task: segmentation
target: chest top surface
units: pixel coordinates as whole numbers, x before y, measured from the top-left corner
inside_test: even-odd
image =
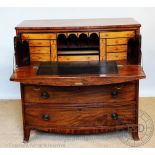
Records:
[[[101,19],[99,18],[97,19],[71,19],[53,20],[24,20],[23,22],[16,26],[16,29],[58,29],[63,28],[67,29],[74,28],[102,28],[125,27],[139,27],[142,25],[132,18],[105,18]]]

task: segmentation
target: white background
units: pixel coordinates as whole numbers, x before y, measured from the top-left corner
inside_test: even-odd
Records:
[[[79,19],[86,18],[103,18],[132,17],[139,21],[142,26],[141,30],[142,38],[143,65],[146,75],[146,79],[140,81],[140,96],[155,96],[155,38],[155,8],[127,8],[123,7],[117,8],[112,7],[110,8],[82,8],[0,8],[0,66],[0,99],[5,99],[20,98],[20,90],[19,83],[11,82],[10,83],[9,79],[12,73],[13,65],[13,55],[14,51],[13,46],[13,38],[15,35],[15,26],[24,20],[33,19],[64,19],[68,18],[72,19],[81,18]]]

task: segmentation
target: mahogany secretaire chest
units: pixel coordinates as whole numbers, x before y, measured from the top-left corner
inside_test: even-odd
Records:
[[[16,66],[10,80],[20,82],[21,88],[21,94],[23,118],[24,138],[25,141],[29,141],[30,131],[34,129],[43,131],[70,134],[88,134],[105,132],[124,129],[130,129],[132,136],[135,140],[139,140],[138,133],[138,109],[139,87],[139,79],[146,78],[141,65],[141,45],[140,24],[133,19],[129,18],[121,19],[93,19],[71,20],[32,20],[24,21],[16,27],[16,36],[14,40]]]

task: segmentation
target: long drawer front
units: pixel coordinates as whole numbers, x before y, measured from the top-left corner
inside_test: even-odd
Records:
[[[84,86],[62,87],[42,86],[28,85],[24,86],[24,101],[27,103],[55,103],[59,104],[64,103],[62,104],[69,103],[97,103],[110,102],[108,103],[117,102],[121,102],[134,101],[135,99],[135,90],[136,86],[135,82],[128,82],[130,83],[125,83],[112,85],[98,86]]]
[[[129,102],[130,103],[112,104],[114,103],[109,104],[109,103],[101,107],[72,107],[54,107],[47,105],[39,104],[28,106],[26,106],[25,111],[25,118],[26,124],[27,126],[42,127],[66,127],[64,128],[71,127],[98,127],[107,126],[124,125],[131,124],[135,123],[135,103]]]

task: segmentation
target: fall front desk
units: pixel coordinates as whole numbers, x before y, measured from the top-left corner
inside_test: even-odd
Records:
[[[126,129],[130,129],[133,139],[138,141],[138,109],[139,87],[139,79],[146,78],[141,65],[141,45],[140,24],[133,19],[127,18],[122,19],[109,19],[53,20],[40,20],[24,21],[16,27],[16,35],[14,39],[15,59],[16,66],[10,80],[20,82],[21,90],[21,95],[23,118],[24,140],[28,142],[31,130],[38,130],[50,132],[69,134],[87,134],[98,133]]]

